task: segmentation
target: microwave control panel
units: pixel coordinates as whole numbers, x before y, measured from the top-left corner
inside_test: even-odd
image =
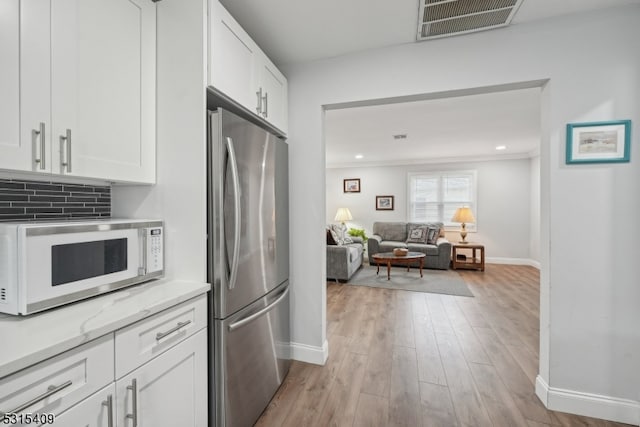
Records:
[[[145,229],[146,249],[146,272],[147,274],[163,270],[163,227],[150,227]]]

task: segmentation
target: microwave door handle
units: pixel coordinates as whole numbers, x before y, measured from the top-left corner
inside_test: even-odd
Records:
[[[241,200],[238,167],[232,138],[226,137],[226,144],[231,172],[233,188],[233,217],[234,223],[233,254],[230,267],[229,265],[230,275],[228,285],[228,289],[230,290],[234,289],[237,276],[237,269],[239,260],[240,244]]]
[[[145,229],[139,229],[139,235],[141,243],[141,261],[140,265],[138,269],[138,276],[144,276],[147,271],[148,262],[147,255],[148,257],[147,250],[147,240],[146,236]]]

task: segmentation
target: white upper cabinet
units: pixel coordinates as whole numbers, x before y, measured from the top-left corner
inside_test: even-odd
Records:
[[[25,140],[21,140],[20,117],[20,23],[21,2],[13,0],[0,0],[0,149],[0,168],[15,168],[23,170],[32,170],[32,147],[30,139],[31,135]],[[23,1],[24,5],[23,9],[28,9],[30,1]],[[30,23],[28,19],[25,19],[23,25],[28,27]],[[48,104],[46,98],[42,104]]]
[[[150,0],[24,0],[20,2],[1,0],[4,9],[4,3],[20,3],[20,19],[15,21],[19,30],[20,75],[19,108],[20,138],[16,142],[3,117],[0,130],[0,168],[27,171],[44,172],[113,181],[155,183],[155,27],[156,5]],[[10,38],[1,37],[0,54],[4,65],[4,58],[13,58],[10,43],[16,43]],[[13,108],[13,98],[0,101],[2,110]],[[0,90],[5,90],[4,83],[0,83]]]
[[[52,127],[54,151],[59,151],[59,164],[62,173],[111,180],[153,182],[155,177],[155,4],[150,0],[54,0],[52,5],[51,51],[52,71]]]
[[[259,48],[235,20],[219,2],[214,0],[210,2],[210,26],[209,85],[215,87],[240,104],[257,113],[257,108],[259,104],[256,93],[256,89],[258,84],[256,60],[259,52]]]
[[[259,86],[263,90],[261,110],[260,114],[268,121],[276,127],[284,131],[288,128],[288,109],[287,111],[288,102],[287,81],[283,74],[279,71],[266,55],[261,54],[259,64]]]
[[[288,127],[287,114],[287,80],[283,75],[222,5],[218,0],[209,0],[209,72],[208,83],[249,110],[285,133]]]

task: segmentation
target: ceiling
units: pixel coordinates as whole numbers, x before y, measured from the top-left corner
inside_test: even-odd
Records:
[[[310,61],[365,50],[406,43],[416,43],[419,1],[413,0],[272,0],[264,1],[246,0],[220,0],[242,26],[277,65]],[[639,4],[640,0],[524,0],[511,24],[515,25],[556,16],[629,4]]]
[[[525,158],[537,153],[540,140],[540,88],[533,88],[485,94],[372,106],[327,110],[325,119],[326,163],[329,167],[339,167],[404,164],[466,160],[473,159],[478,160],[498,158]],[[393,139],[396,134],[407,134],[406,139]],[[496,146],[506,146],[504,150],[496,150]],[[358,154],[364,155],[361,159],[354,158]]]
[[[403,164],[497,158],[523,158],[536,153],[540,139],[540,108],[539,89],[524,89],[515,91],[327,111],[325,131],[327,167]],[[325,0],[321,1],[301,0],[219,0],[277,65],[300,63],[366,50],[407,43],[415,43],[418,26],[419,0]],[[640,0],[524,0],[511,22],[512,26],[543,19],[629,4],[639,4]],[[408,134],[405,140],[393,140],[394,134]],[[506,145],[506,150],[496,151],[495,146]],[[356,154],[366,155],[361,159],[354,159]],[[434,43],[438,41],[422,41],[419,43]]]

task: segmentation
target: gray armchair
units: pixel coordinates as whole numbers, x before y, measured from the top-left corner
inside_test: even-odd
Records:
[[[327,245],[327,256],[326,261],[327,279],[333,279],[337,281],[348,281],[362,265],[363,261],[364,246],[361,238],[353,237],[353,243],[341,245]]]

